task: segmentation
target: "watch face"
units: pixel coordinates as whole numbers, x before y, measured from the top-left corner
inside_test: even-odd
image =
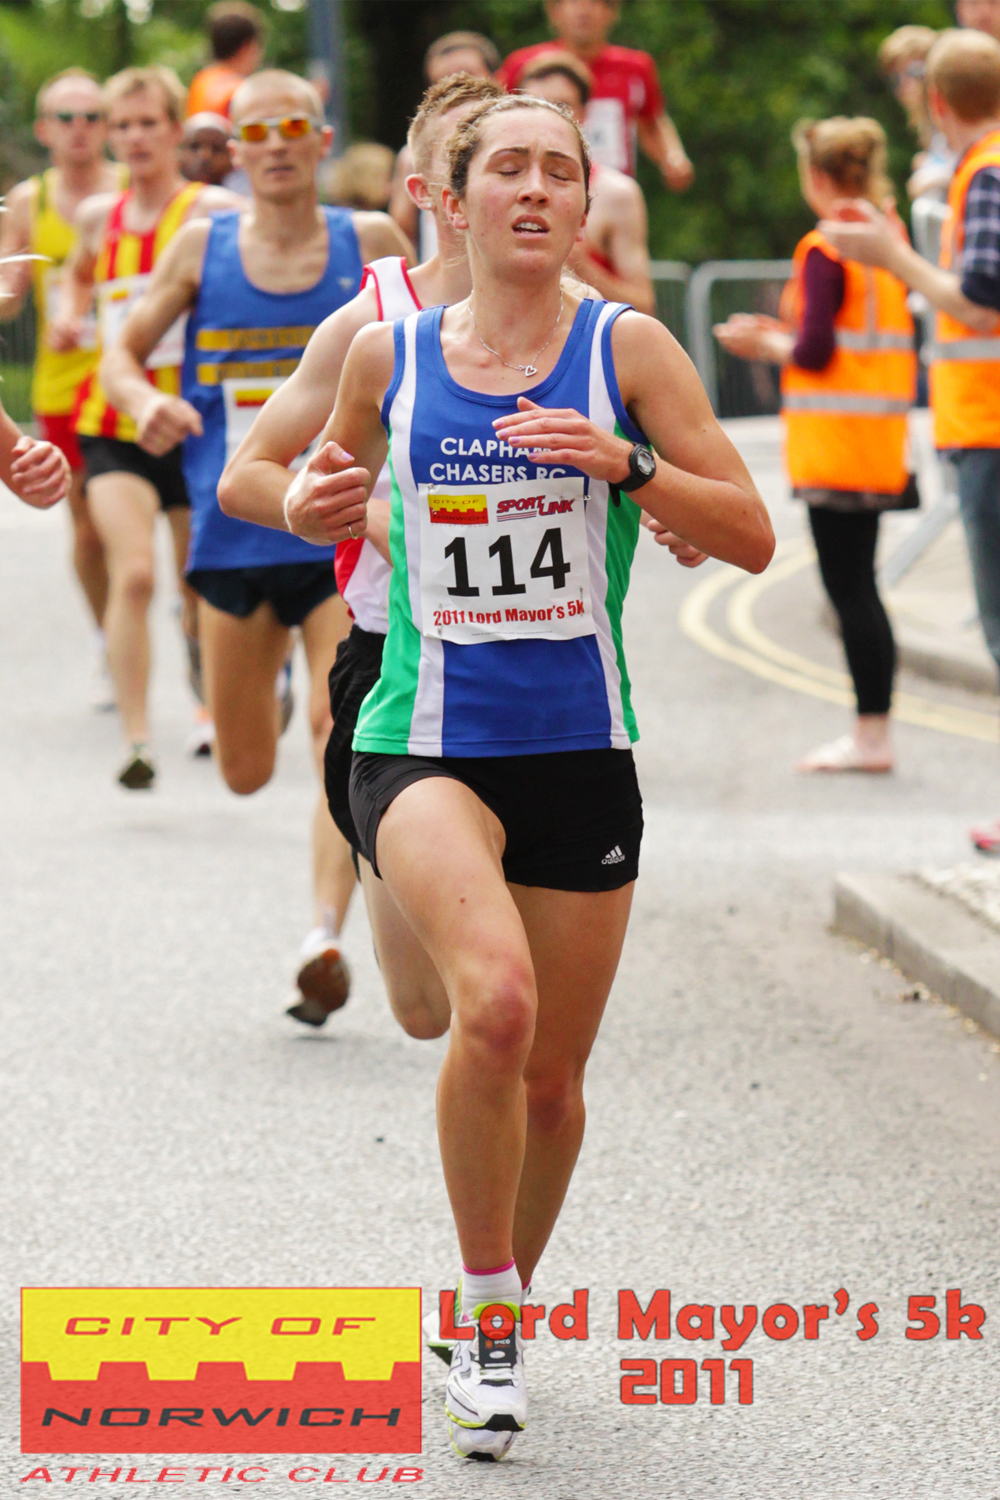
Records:
[[[635,455],[636,467],[644,478],[651,478],[655,472],[655,458],[649,450],[644,448],[639,448]]]

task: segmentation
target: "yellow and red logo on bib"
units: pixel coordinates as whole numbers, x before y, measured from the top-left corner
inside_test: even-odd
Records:
[[[431,522],[452,525],[461,525],[488,524],[488,507],[486,493],[456,495],[452,493],[438,493],[429,489],[428,502]]]
[[[230,1452],[235,1453],[413,1453],[421,1451],[420,1291],[416,1288],[269,1289],[23,1288],[22,1293],[22,1453]]]
[[[241,389],[236,391],[234,399],[236,407],[241,408],[249,407],[256,408],[262,407],[273,393],[273,387],[267,388]]]

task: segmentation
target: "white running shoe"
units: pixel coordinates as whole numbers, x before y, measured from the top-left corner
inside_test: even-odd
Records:
[[[476,1323],[474,1339],[455,1341],[445,1395],[445,1409],[449,1422],[452,1445],[460,1456],[481,1461],[497,1461],[505,1456],[516,1434],[525,1428],[527,1417],[527,1396],[520,1325],[520,1307],[516,1304],[502,1303],[515,1317],[515,1325],[508,1334],[491,1337],[478,1327],[479,1318],[488,1303],[475,1307],[471,1317],[462,1316],[460,1323]]]
[[[209,757],[212,753],[216,737],[215,727],[206,709],[199,705],[195,712],[194,724],[185,742],[185,753],[194,758]]]
[[[110,668],[103,636],[95,644],[89,678],[88,697],[90,705],[96,712],[111,712],[117,707],[114,683]]]
[[[454,1450],[461,1457],[482,1462],[499,1462],[506,1456],[517,1434],[515,1431],[492,1431],[487,1429],[473,1430],[450,1423],[450,1439]]]
[[[344,959],[337,939],[326,927],[315,927],[306,937],[300,951],[297,979],[301,999],[287,1009],[287,1014],[305,1024],[318,1027],[324,1024],[328,1016],[346,1003],[350,986],[350,972]]]
[[[444,1338],[441,1333],[440,1312],[440,1306],[435,1306],[422,1318],[422,1329],[425,1346],[445,1363],[450,1365],[452,1354],[456,1341],[452,1338]]]

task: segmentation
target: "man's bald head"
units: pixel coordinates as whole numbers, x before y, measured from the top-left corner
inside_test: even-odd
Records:
[[[234,123],[253,118],[270,117],[285,111],[304,113],[319,122],[323,122],[324,112],[320,95],[313,85],[298,75],[284,70],[268,69],[253,74],[236,89],[230,102],[230,116]]]

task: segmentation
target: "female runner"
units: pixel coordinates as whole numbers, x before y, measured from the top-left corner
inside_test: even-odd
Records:
[[[583,1074],[620,957],[636,875],[643,817],[630,746],[636,735],[622,645],[621,612],[641,512],[632,491],[690,561],[701,551],[759,573],[775,545],[767,514],[742,461],[720,429],[690,362],[660,323],[619,305],[575,299],[561,285],[562,266],[584,230],[590,159],[569,112],[542,100],[509,95],[469,115],[450,139],[446,212],[466,237],[474,290],[466,301],[360,331],[348,354],[325,444],[289,488],[284,509],[291,530],[322,543],[362,533],[367,493],[388,449],[393,475],[389,625],[381,679],[361,707],[350,796],[364,850],[441,974],[453,1012],[449,1043],[438,1086],[438,1138],[463,1261],[458,1320],[474,1325],[491,1304],[503,1304],[455,1345],[445,1401],[454,1446],[464,1457],[501,1458],[527,1418],[519,1327],[520,1295],[553,1229],[579,1152],[584,1128]]]

